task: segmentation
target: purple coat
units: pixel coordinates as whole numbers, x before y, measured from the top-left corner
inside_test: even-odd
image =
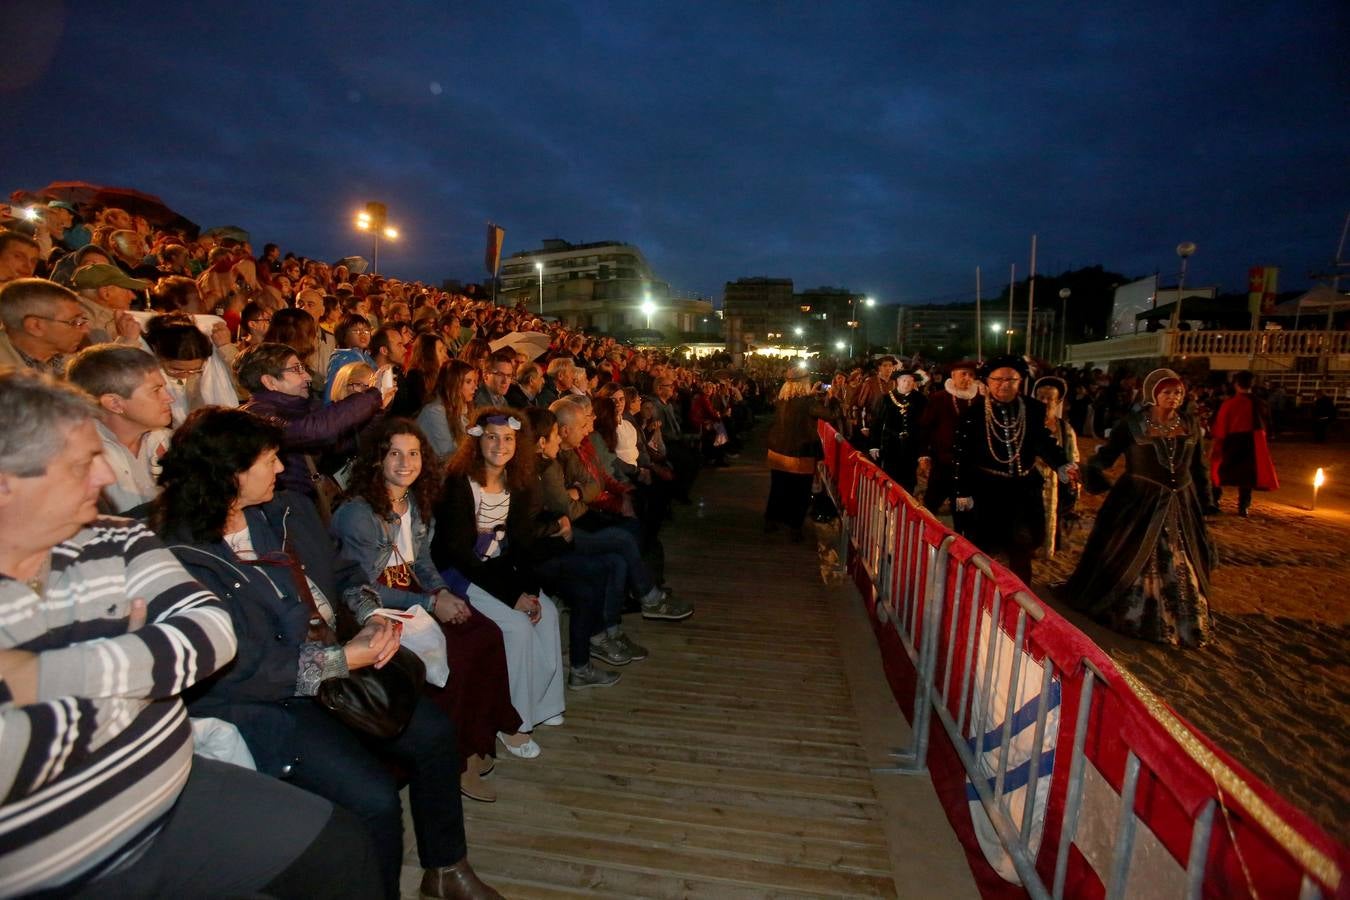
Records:
[[[261,388],[242,408],[271,420],[285,430],[284,444],[279,455],[285,468],[278,477],[277,489],[297,491],[312,499],[316,498],[316,490],[304,455],[331,451],[350,453],[356,450],[356,432],[374,419],[381,410],[381,394],[377,390],[355,393],[340,401],[327,404],[316,398],[294,396]]]

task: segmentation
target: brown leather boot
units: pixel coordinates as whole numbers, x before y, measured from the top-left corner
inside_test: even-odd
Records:
[[[480,880],[469,864],[467,857],[452,866],[424,870],[424,874],[420,886],[420,897],[424,900],[504,900],[501,894]]]

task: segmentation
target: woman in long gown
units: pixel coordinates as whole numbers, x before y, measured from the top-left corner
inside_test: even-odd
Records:
[[[1211,620],[1207,601],[1215,553],[1202,515],[1209,502],[1209,481],[1199,425],[1192,416],[1179,411],[1186,392],[1180,378],[1170,369],[1157,369],[1144,380],[1145,406],[1122,419],[1086,466],[1085,487],[1096,494],[1110,486],[1103,472],[1124,455],[1127,470],[1111,489],[1101,509],[1078,566],[1066,587],[1072,604],[1122,634],[1184,647],[1202,646],[1211,636]]]

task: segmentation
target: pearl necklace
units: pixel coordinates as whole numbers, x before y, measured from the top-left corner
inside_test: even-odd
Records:
[[[1001,416],[995,416],[993,399],[985,399],[985,423],[986,443],[991,457],[997,464],[1009,466],[1014,475],[1021,475],[1020,457],[1026,426],[1026,406],[1020,395],[1017,399],[1017,411],[1011,422],[1003,421]],[[996,440],[1004,445],[1005,458],[1000,456],[995,447]]]

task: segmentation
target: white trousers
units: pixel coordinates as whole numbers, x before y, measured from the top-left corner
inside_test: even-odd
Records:
[[[541,722],[565,711],[565,672],[562,652],[558,609],[554,602],[541,592],[539,596],[541,615],[539,624],[532,624],[527,615],[501,602],[476,585],[470,585],[467,598],[473,607],[497,624],[502,631],[508,668],[509,686],[512,704],[522,720],[522,731],[530,731]]]

